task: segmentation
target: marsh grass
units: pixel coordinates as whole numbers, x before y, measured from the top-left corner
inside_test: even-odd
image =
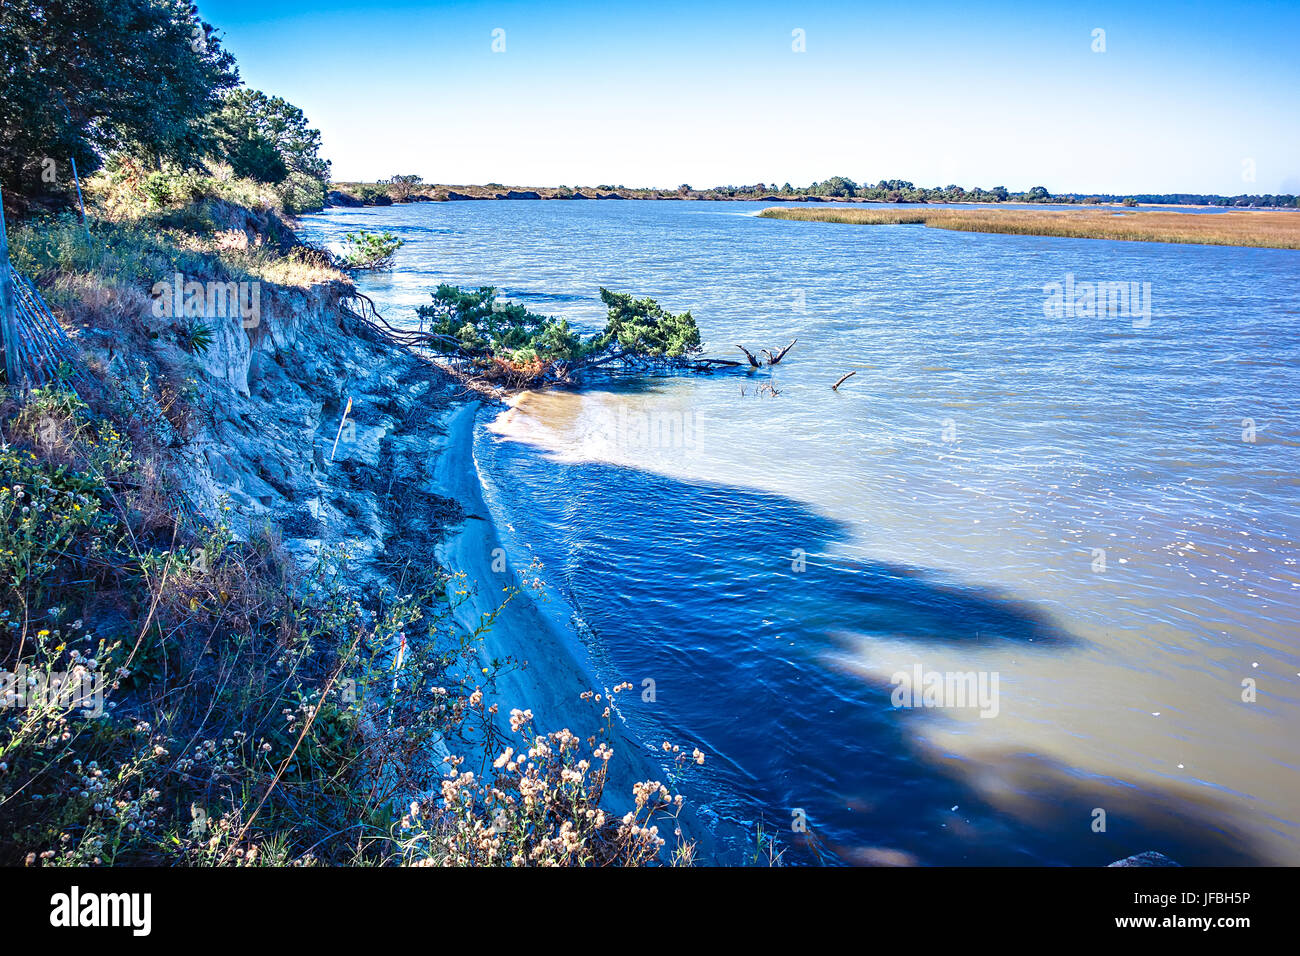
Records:
[[[1086,209],[1054,210],[935,209],[797,209],[778,207],[763,210],[760,214],[764,218],[862,225],[921,225],[958,231],[1100,239],[1300,249],[1300,213],[1258,210],[1195,214],[1150,210],[1117,213],[1112,211]]]

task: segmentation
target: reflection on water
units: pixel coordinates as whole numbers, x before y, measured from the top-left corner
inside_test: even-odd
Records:
[[[627,382],[582,393],[527,394],[479,435],[477,458],[497,505],[589,627],[594,663],[603,682],[655,680],[656,701],[628,704],[628,720],[644,741],[697,742],[712,758],[689,792],[728,837],[760,820],[782,834],[795,859],[871,863],[1100,863],[1152,847],[1187,863],[1300,862],[1300,783],[1296,780],[1300,617],[1295,400],[1300,372],[1292,298],[1300,252],[961,234],[907,227],[852,228],[752,219],[732,204],[494,203],[335,212],[312,223],[323,239],[360,226],[437,228],[410,238],[396,273],[366,289],[402,316],[439,281],[499,284],[535,307],[592,327],[601,321],[598,285],[655,296],[673,310],[692,309],[714,354],[800,342],[772,377],[778,396],[758,393],[770,372]],[[997,673],[1000,708],[992,720],[962,708],[893,709],[891,676],[919,665],[927,671]],[[1122,317],[1045,316],[1043,287],[1070,274],[1079,281],[1152,283],[1152,324],[1140,329]],[[788,833],[794,809],[805,811],[812,835]],[[859,372],[835,393],[828,386],[851,368]]]

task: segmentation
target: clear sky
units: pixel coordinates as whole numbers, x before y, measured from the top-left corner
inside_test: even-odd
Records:
[[[368,180],[415,172],[431,182],[542,185],[704,186],[761,182],[803,184],[840,174],[859,181],[899,178],[919,184],[1104,192],[1300,193],[1300,3],[1152,3],[802,2],[579,3],[571,2],[356,3],[337,0],[198,0],[202,16],[221,30],[247,84],[290,99],[320,129],[336,180]]]

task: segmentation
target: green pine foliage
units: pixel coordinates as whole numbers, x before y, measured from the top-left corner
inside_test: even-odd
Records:
[[[520,303],[497,300],[497,290],[491,286],[469,289],[443,284],[432,295],[432,303],[417,310],[435,348],[447,354],[470,360],[484,370],[505,362],[511,372],[527,371],[526,377],[533,382],[548,378],[565,379],[585,369],[615,366],[633,366],[684,359],[700,349],[700,331],[689,311],[677,315],[664,309],[656,300],[600,289],[601,298],[608,308],[608,322],[601,332],[584,337],[564,319],[533,313]]]
[[[405,243],[391,232],[371,233],[363,230],[345,234],[342,261],[347,268],[354,270],[378,270],[392,267],[396,253]]]
[[[613,292],[601,287],[600,296],[609,309],[609,320],[606,328],[594,344],[603,351],[617,343],[617,347],[640,356],[678,358],[699,351],[701,342],[698,328],[690,312],[675,314],[666,311],[652,298],[634,299],[630,294]]]

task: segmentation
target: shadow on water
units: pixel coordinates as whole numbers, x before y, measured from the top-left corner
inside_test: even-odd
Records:
[[[885,688],[827,663],[845,650],[846,634],[860,648],[885,641],[943,650],[945,660],[1023,645],[1054,656],[1081,645],[1046,612],[1028,602],[927,569],[835,557],[848,528],[783,496],[730,485],[683,481],[647,471],[601,463],[560,461],[516,443],[493,439],[489,475],[512,484],[524,499],[512,515],[596,637],[588,643],[604,680],[654,681],[654,701],[627,694],[622,708],[634,734],[651,749],[664,739],[704,749],[709,760],[682,789],[718,837],[713,859],[734,864],[748,856],[758,820],[788,847],[788,863],[1097,865],[1152,848],[1187,864],[1246,864],[1261,861],[1245,839],[1220,823],[1232,816],[1203,790],[1173,792],[1094,775],[1039,754],[992,750],[937,754],[920,741],[942,714],[893,708]],[[795,808],[806,813],[811,836],[790,832]],[[1107,810],[1107,833],[1092,832],[1095,808]]]

